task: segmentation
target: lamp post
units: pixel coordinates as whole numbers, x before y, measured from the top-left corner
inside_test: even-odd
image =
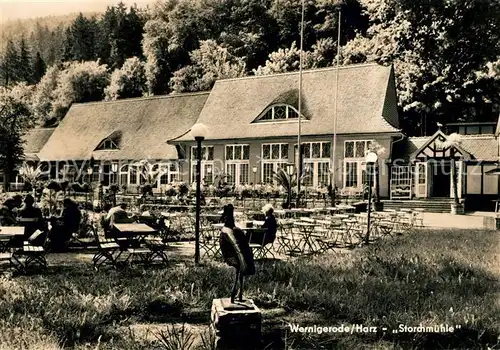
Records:
[[[112,163],[111,167],[112,175],[112,182],[111,186],[115,186],[112,188],[113,196],[113,207],[116,207],[116,193],[118,189],[118,183],[117,179],[118,165],[117,163]]]
[[[370,243],[369,242],[370,229],[371,213],[371,203],[372,191],[372,187],[371,183],[373,179],[373,170],[374,166],[378,159],[378,155],[374,152],[369,151],[371,152],[368,152],[365,159],[368,175],[368,191],[369,191],[368,195],[367,218],[367,225],[366,244]]]
[[[207,127],[203,124],[199,123],[194,125],[191,129],[191,134],[195,140],[197,144],[196,153],[197,151],[196,160],[197,158],[196,175],[196,206],[195,233],[195,264],[198,265],[200,258],[200,231],[201,191],[201,160],[202,152],[201,148],[202,142],[205,138],[208,131]]]
[[[290,207],[292,200],[292,177],[294,173],[295,169],[295,165],[293,163],[289,163],[286,167],[288,176],[289,176],[289,180],[288,197],[288,206]]]
[[[255,207],[255,199],[256,195],[255,191],[256,181],[256,175],[258,170],[257,166],[253,166],[255,167],[252,167],[253,177],[253,191],[252,196],[253,200],[252,203],[252,207],[256,208]]]
[[[88,179],[89,189],[91,204],[93,207],[93,193],[92,182],[92,178],[93,170],[91,166],[90,165],[87,169]],[[87,196],[86,200],[88,203],[88,193]]]

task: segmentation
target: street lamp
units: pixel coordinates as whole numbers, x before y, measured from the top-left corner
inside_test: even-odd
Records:
[[[368,152],[365,159],[366,163],[367,170],[368,176],[368,195],[367,218],[367,225],[366,244],[370,243],[369,242],[370,227],[371,213],[371,203],[372,191],[372,187],[371,183],[373,179],[373,172],[374,166],[378,159],[378,155],[374,152],[370,151],[371,152]]]
[[[88,203],[88,196],[90,192],[90,197],[92,205],[93,205],[93,197],[92,180],[91,182],[92,178],[93,170],[91,166],[89,166],[88,168],[87,166],[86,172],[88,176],[88,180],[89,190],[86,196],[86,200]]]
[[[292,177],[294,173],[295,169],[295,165],[292,163],[288,163],[286,166],[286,170],[289,177],[288,199],[288,208],[289,210],[291,205],[292,199]]]
[[[197,144],[196,153],[197,151],[196,160],[197,158],[196,175],[196,207],[195,236],[195,264],[198,265],[200,258],[200,227],[201,195],[201,162],[202,152],[201,148],[202,142],[205,138],[208,133],[208,128],[203,124],[199,123],[194,125],[191,129],[191,135],[195,140]]]
[[[252,169],[253,174],[254,178],[253,179],[254,186],[255,188],[256,179],[256,175],[258,170],[257,166],[254,166]]]
[[[116,163],[112,163],[111,168],[113,174],[116,175],[116,174],[118,170],[118,164]],[[115,178],[113,178],[113,182],[116,182]]]
[[[118,163],[112,163],[111,165],[112,177],[112,181],[111,185],[113,196],[113,207],[116,207],[116,193],[118,190],[117,171],[118,173]]]

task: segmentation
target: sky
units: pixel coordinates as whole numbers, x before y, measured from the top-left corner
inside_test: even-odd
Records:
[[[4,22],[10,20],[39,17],[54,15],[61,15],[78,12],[91,12],[104,11],[107,6],[119,4],[119,0],[0,0],[0,22]],[[135,3],[140,7],[149,3],[154,3],[154,0],[123,0],[122,2],[129,6]]]

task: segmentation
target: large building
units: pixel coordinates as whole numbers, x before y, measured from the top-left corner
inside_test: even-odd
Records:
[[[47,135],[44,145],[29,156],[50,167],[51,178],[59,178],[70,171],[83,181],[93,180],[125,185],[130,192],[146,180],[137,172],[140,160],[147,160],[163,171],[155,186],[158,191],[172,181],[194,182],[195,142],[188,131],[195,123],[203,123],[209,130],[203,145],[202,178],[206,184],[213,183],[218,174],[224,175],[228,184],[273,183],[273,175],[278,169],[298,160],[297,144],[300,123],[303,169],[308,173],[304,186],[311,188],[325,187],[332,183],[344,191],[360,192],[367,181],[365,158],[366,151],[376,144],[380,150],[378,184],[382,198],[403,199],[438,197],[453,197],[450,164],[451,155],[456,159],[459,171],[459,196],[498,195],[498,177],[485,172],[495,167],[499,155],[498,128],[495,123],[455,124],[429,137],[408,139],[400,128],[393,68],[374,64],[363,64],[343,67],[303,71],[301,113],[299,117],[299,73],[292,73],[219,80],[210,92],[81,104],[74,104],[55,131],[39,131]],[[446,147],[447,136],[444,131],[462,133],[462,142],[456,147]]]

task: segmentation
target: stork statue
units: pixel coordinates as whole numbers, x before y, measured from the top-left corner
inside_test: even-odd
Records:
[[[249,246],[249,244],[243,231],[235,226],[234,217],[234,208],[231,204],[227,204],[224,208],[223,214],[221,219],[224,223],[224,226],[221,231],[220,242],[221,251],[225,262],[230,266],[236,267],[236,275],[231,294],[231,303],[233,306],[238,290],[238,280],[239,282],[239,288],[238,301],[243,303],[243,282],[244,276],[252,275],[255,274],[255,268],[253,256]]]

